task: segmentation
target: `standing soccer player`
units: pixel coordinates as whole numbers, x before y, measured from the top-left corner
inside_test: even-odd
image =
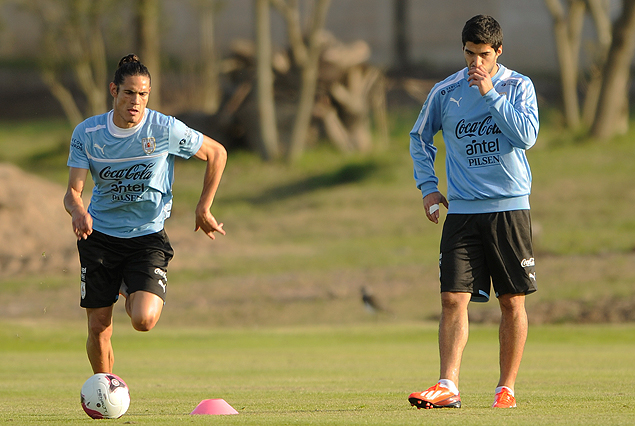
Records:
[[[72,227],[77,238],[81,269],[81,306],[86,309],[88,322],[87,354],[94,373],[112,373],[114,358],[111,342],[113,307],[121,292],[126,298],[125,307],[134,328],[140,331],[150,331],[160,318],[167,290],[167,266],[174,254],[164,227],[164,221],[170,216],[175,156],[189,158],[193,156],[207,162],[202,191],[196,210],[195,231],[200,229],[213,240],[215,231],[225,236],[222,223],[218,224],[210,210],[226,163],[227,153],[223,146],[214,140],[188,127],[177,119],[146,108],[151,89],[150,73],[134,54],[121,59],[108,89],[114,100],[111,112],[92,117],[79,124],[73,132],[68,160],[69,172],[68,188],[64,198],[64,206],[72,218]],[[95,185],[88,208],[83,207],[82,194],[89,170]]]
[[[527,317],[525,307],[525,296],[536,291],[535,261],[533,255],[529,198],[531,186],[531,174],[525,151],[534,145],[539,130],[538,111],[535,90],[529,78],[507,68],[497,62],[502,52],[503,37],[500,25],[490,16],[478,15],[466,22],[462,32],[463,51],[467,67],[436,84],[429,94],[410,134],[410,150],[414,165],[414,176],[417,187],[421,190],[426,217],[433,223],[438,223],[440,203],[448,209],[440,244],[441,317],[439,329],[440,376],[437,384],[424,391],[412,393],[409,397],[410,404],[420,408],[460,407],[459,377],[462,355],[468,339],[468,305],[470,301],[488,302],[492,285],[501,309],[500,340],[500,377],[495,392],[494,407],[516,407],[514,389],[527,335]],[[446,148],[447,198],[439,192],[434,167],[436,152],[432,137],[441,130]]]

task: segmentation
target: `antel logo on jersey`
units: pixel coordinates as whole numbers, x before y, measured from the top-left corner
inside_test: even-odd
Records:
[[[460,139],[464,137],[469,137],[484,136],[502,133],[496,124],[492,122],[492,116],[487,116],[483,121],[467,122],[463,119],[458,122],[455,131],[456,138]]]
[[[500,164],[500,147],[498,137],[491,138],[495,135],[503,133],[493,121],[492,116],[489,116],[481,121],[466,122],[463,118],[458,122],[455,130],[456,138],[461,139],[468,136],[471,140],[465,144],[465,153],[469,168],[476,168],[492,166]]]
[[[119,180],[123,179],[134,180],[145,180],[150,179],[153,175],[152,170],[156,163],[145,164],[143,163],[139,163],[123,169],[112,169],[111,166],[107,166],[99,172],[99,177],[104,180]]]

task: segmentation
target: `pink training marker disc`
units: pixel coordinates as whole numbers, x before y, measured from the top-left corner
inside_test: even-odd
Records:
[[[207,399],[200,402],[196,408],[189,414],[194,415],[203,414],[212,415],[224,415],[239,414],[239,412],[229,405],[225,400],[221,399]]]

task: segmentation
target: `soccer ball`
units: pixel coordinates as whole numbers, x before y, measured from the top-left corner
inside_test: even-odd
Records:
[[[81,389],[81,403],[84,410],[91,418],[98,419],[115,419],[121,417],[128,410],[130,403],[130,397],[128,388],[125,382],[120,378],[113,374],[97,373],[88,379],[83,385]]]

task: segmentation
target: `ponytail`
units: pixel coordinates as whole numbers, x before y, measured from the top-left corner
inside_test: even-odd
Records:
[[[134,76],[138,75],[143,76],[147,76],[150,80],[151,78],[150,74],[146,66],[141,63],[137,55],[133,54],[128,54],[122,58],[119,62],[117,70],[115,72],[113,82],[118,88],[123,83],[124,79],[128,76]]]

